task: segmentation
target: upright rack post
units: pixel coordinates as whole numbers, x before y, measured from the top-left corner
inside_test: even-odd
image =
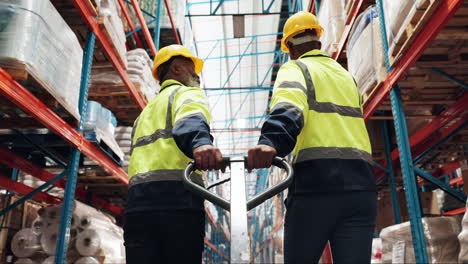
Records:
[[[384,143],[384,148],[387,165],[387,172],[390,191],[393,211],[394,217],[394,224],[401,224],[401,218],[400,209],[397,192],[396,187],[394,170],[393,165],[391,158],[391,150],[388,123],[388,121],[382,121],[382,128]]]
[[[408,135],[400,88],[397,83],[390,91],[390,97],[398,147],[400,152],[400,161],[402,169],[403,180],[405,188],[405,192],[413,242],[416,263],[428,263],[428,258],[422,221],[421,208],[416,177],[414,173],[414,169]],[[385,62],[388,73],[392,70],[389,60],[388,50],[388,46],[383,5],[382,0],[377,0],[377,4],[379,15],[381,33],[383,45]]]
[[[71,159],[69,163],[67,179],[61,212],[61,218],[57,240],[55,262],[58,264],[63,264],[65,263],[70,233],[70,229],[72,214],[74,203],[75,192],[77,180],[77,174],[79,165],[80,153],[80,149],[74,148],[71,154]],[[86,114],[88,91],[89,82],[91,71],[93,55],[95,44],[95,36],[93,31],[89,30],[87,35],[85,49],[83,57],[83,62],[81,79],[79,103],[80,121],[79,123],[78,132],[82,132],[84,117]]]

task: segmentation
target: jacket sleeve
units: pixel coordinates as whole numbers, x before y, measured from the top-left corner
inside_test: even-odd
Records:
[[[296,140],[301,131],[304,126],[304,120],[307,120],[308,111],[307,90],[304,77],[298,66],[293,62],[289,62],[284,65],[280,69],[274,86],[271,104],[270,105],[270,114],[262,126],[261,135],[258,144],[263,144],[271,146],[275,148],[279,156],[283,157],[289,154],[294,148],[296,144]]]
[[[186,156],[193,159],[193,150],[198,147],[204,145],[213,145],[213,138],[210,132],[209,121],[210,123],[210,115],[208,106],[208,102],[201,89],[197,88],[185,88],[178,92],[174,100],[172,120],[173,126],[172,131],[173,137],[177,145]]]

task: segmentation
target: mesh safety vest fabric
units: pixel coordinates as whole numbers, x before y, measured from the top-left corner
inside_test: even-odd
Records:
[[[278,73],[273,92],[272,101],[270,106],[272,110],[278,107],[288,107],[293,109],[303,116],[303,128],[297,139],[293,154],[295,163],[318,159],[356,159],[368,161],[372,160],[370,143],[363,116],[361,97],[352,76],[340,65],[320,50],[313,50],[304,54],[297,61],[290,61],[283,65]]]
[[[132,147],[129,168],[128,172],[129,176],[129,186],[131,186],[142,183],[158,181],[181,181],[183,176],[183,170],[191,159],[186,156],[178,147],[172,135],[172,129],[177,122],[181,122],[185,119],[193,115],[202,115],[209,125],[210,117],[208,103],[201,89],[192,87],[187,87],[174,80],[165,80],[162,85],[160,93],[147,105],[135,122],[132,134]],[[202,184],[201,174],[192,175],[192,181]]]

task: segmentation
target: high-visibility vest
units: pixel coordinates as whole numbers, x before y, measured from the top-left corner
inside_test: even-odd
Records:
[[[191,159],[184,154],[178,147],[172,135],[172,129],[175,124],[195,114],[201,114],[205,117],[208,125],[210,121],[210,116],[208,108],[208,103],[201,89],[192,87],[187,87],[180,83],[174,80],[165,80],[162,85],[160,93],[146,106],[135,122],[132,134],[132,148],[128,172],[129,178],[129,186],[144,183],[158,181],[178,181],[182,180],[184,169]],[[202,179],[200,174],[192,175],[192,181],[202,184]]]
[[[304,54],[297,61],[289,61],[281,67],[276,80],[270,109],[277,107],[291,107],[303,115],[303,127],[298,137],[293,153],[295,163],[311,160],[322,159],[353,159],[371,161],[372,159],[370,142],[363,117],[361,97],[352,76],[343,67],[320,50],[313,50]]]

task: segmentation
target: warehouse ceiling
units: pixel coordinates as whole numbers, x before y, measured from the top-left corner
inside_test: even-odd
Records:
[[[187,9],[195,42],[195,46],[199,57],[205,60],[205,64],[202,75],[202,85],[205,90],[209,100],[212,116],[211,123],[215,138],[215,142],[221,149],[224,155],[246,154],[246,149],[255,145],[257,141],[259,133],[258,129],[262,123],[267,108],[269,91],[272,81],[273,63],[276,53],[276,43],[278,36],[278,26],[280,19],[281,0],[272,1],[268,0],[263,1],[233,1],[225,0],[221,5],[219,1],[213,1],[210,8],[210,1],[188,1]],[[255,15],[260,13],[276,13],[268,15]],[[234,31],[236,26],[236,32],[242,36],[235,36]],[[246,14],[243,16],[232,16],[235,14]]]

